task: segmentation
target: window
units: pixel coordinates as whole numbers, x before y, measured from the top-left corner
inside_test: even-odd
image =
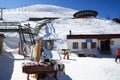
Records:
[[[110,45],[114,45],[114,41],[110,41]]]
[[[96,42],[92,42],[91,45],[91,49],[97,48],[96,47]]]
[[[82,42],[82,49],[87,49],[87,43],[86,42]]]
[[[78,49],[78,42],[73,42],[73,49]]]

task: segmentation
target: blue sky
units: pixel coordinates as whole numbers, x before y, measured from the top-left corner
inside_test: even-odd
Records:
[[[106,17],[110,16],[108,17],[113,18],[120,17],[120,9],[119,4],[120,6],[120,0],[0,0],[0,7],[3,7],[9,9],[13,8],[17,8],[25,6],[28,6],[36,4],[47,4],[59,6],[70,8],[77,10],[87,10],[89,9],[98,11],[99,14],[97,15],[101,17]]]

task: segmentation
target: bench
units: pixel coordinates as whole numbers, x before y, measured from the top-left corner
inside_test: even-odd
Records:
[[[32,65],[24,66],[22,68],[22,72],[28,74],[27,79],[28,80],[29,80],[29,74],[40,74],[44,73],[45,74],[50,73],[54,73],[54,76],[56,80],[58,80],[57,77],[57,72],[60,71],[64,72],[64,68],[65,68],[64,64],[57,64],[57,65],[43,66],[30,66]]]

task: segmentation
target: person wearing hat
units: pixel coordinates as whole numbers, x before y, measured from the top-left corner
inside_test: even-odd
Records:
[[[120,49],[119,47],[116,51],[116,56],[115,61],[116,63],[118,58],[120,63]]]

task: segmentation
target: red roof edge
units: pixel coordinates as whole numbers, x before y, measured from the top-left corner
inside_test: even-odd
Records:
[[[67,39],[81,39],[92,38],[103,39],[107,39],[116,38],[120,38],[120,34],[90,34],[92,35],[88,34],[90,35],[84,34],[86,35],[83,34],[81,35],[67,35]]]

